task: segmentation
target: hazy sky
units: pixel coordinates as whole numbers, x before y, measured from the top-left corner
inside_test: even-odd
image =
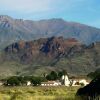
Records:
[[[56,18],[62,18],[66,20],[67,21],[73,21],[82,23],[97,27],[99,27],[100,29],[100,0],[0,0],[0,15],[8,15],[13,17],[16,18],[30,19],[35,20],[45,19]]]

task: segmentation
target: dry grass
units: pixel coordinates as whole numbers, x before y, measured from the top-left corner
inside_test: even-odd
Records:
[[[63,87],[0,87],[0,100],[75,100],[75,94],[77,90],[79,87],[67,87],[61,86]]]

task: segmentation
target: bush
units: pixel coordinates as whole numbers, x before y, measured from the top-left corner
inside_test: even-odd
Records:
[[[50,80],[57,80],[58,78],[57,73],[54,71],[53,71],[45,77],[47,78],[45,79]]]
[[[95,79],[90,82],[90,84],[88,84],[88,85],[84,87],[79,89],[77,92],[77,96],[79,96],[83,99],[81,100],[99,100],[100,92],[100,77],[96,77]],[[89,99],[90,98],[92,99]]]
[[[31,81],[34,86],[41,85],[41,78],[39,77],[33,77]]]
[[[13,76],[14,77],[9,77],[11,78],[7,79],[7,81],[6,85],[15,86],[19,86],[20,84],[20,82],[17,77]]]

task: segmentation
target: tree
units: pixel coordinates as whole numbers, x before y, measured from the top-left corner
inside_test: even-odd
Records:
[[[27,78],[23,76],[19,76],[17,77],[20,82],[20,85],[23,85],[27,83]]]
[[[41,78],[39,77],[33,77],[31,81],[34,86],[40,85],[41,83]]]
[[[100,76],[97,77],[90,82],[90,84],[88,84],[88,85],[84,87],[79,89],[77,92],[77,97],[78,95],[81,99],[82,100],[99,100],[100,94]]]
[[[58,78],[58,76],[56,72],[54,71],[53,71],[45,77],[47,78],[45,79],[50,80],[57,80]]]
[[[96,78],[96,77],[100,76],[100,69],[99,69],[94,72],[90,72],[87,76],[92,79]]]
[[[62,70],[63,75],[68,75],[67,71],[66,70]]]
[[[15,86],[19,86],[20,84],[20,82],[16,76],[12,76],[14,77],[9,77],[11,78],[7,79],[7,84],[5,85]]]
[[[59,73],[58,71],[58,76],[59,80],[64,74],[63,73],[63,71],[60,71]]]
[[[46,77],[46,73],[43,73],[43,77]]]
[[[6,84],[5,85],[13,86],[17,86],[27,84],[27,81],[30,81],[34,86],[39,85],[40,85],[42,81],[46,81],[46,78],[45,77],[41,77],[27,76],[13,76],[9,78],[8,77]]]

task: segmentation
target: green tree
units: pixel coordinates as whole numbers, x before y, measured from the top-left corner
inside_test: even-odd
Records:
[[[58,76],[56,72],[54,71],[51,72],[51,73],[46,76],[47,80],[57,80],[58,78]]]
[[[59,71],[58,74],[58,79],[59,79],[64,75],[63,72],[64,71]]]
[[[68,75],[67,71],[66,70],[62,70],[63,75]]]
[[[27,83],[27,78],[23,76],[18,76],[20,77],[17,77],[20,82],[20,85],[23,85]]]
[[[12,76],[14,77],[9,77],[11,78],[7,79],[7,84],[5,85],[15,86],[19,86],[20,84],[20,82],[16,76]]]
[[[31,81],[34,86],[40,85],[41,83],[41,78],[39,77],[33,77]]]

